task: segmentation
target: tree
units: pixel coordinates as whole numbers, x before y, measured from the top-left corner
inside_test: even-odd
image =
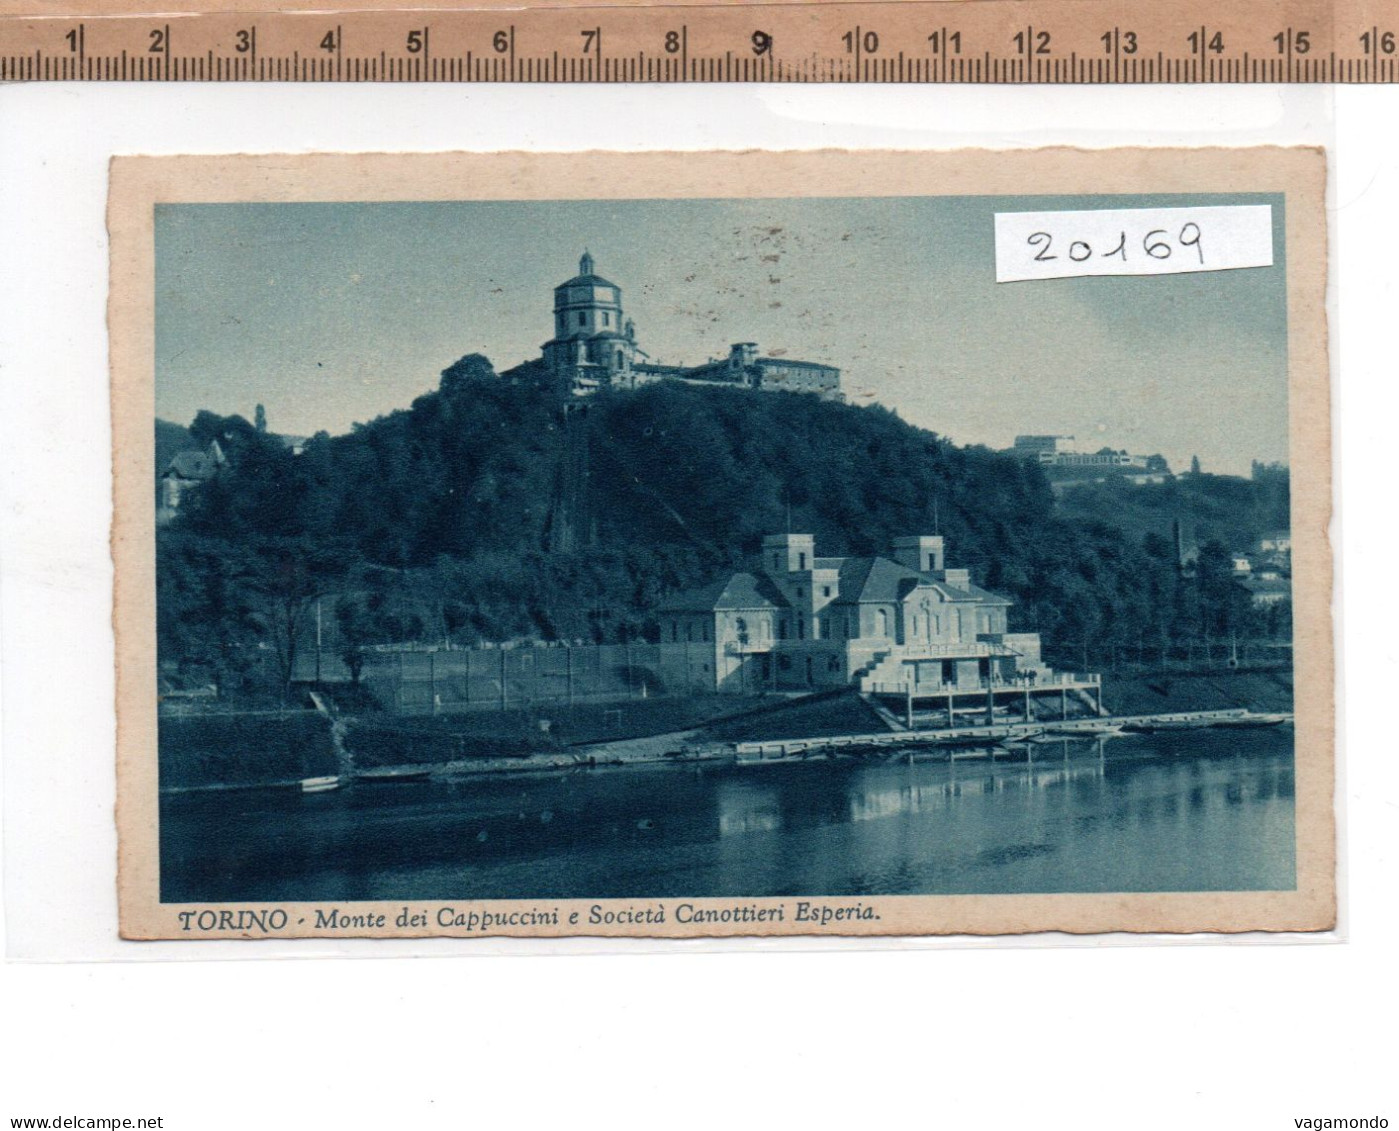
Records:
[[[484,356],[478,353],[473,353],[460,358],[441,372],[440,392],[450,396],[458,393],[471,384],[482,381],[495,379],[496,375],[491,362]]]
[[[878,407],[857,408],[796,394],[765,394],[662,382],[633,391],[601,391],[565,424],[561,401],[542,383],[498,380],[486,358],[470,354],[442,371],[442,388],[345,435],[316,437],[299,457],[243,419],[200,413],[190,431],[201,446],[217,439],[227,463],[159,533],[161,664],[219,656],[276,661],[283,695],[294,678],[315,599],[331,596],[346,649],[376,641],[593,640],[656,639],[655,606],[672,592],[710,582],[727,569],[745,568],[766,535],[789,528],[812,533],[826,556],[885,554],[896,536],[937,532],[946,536],[951,563],[970,568],[974,582],[1013,599],[1011,631],[1040,631],[1048,648],[1058,641],[1142,649],[1141,641],[1247,630],[1226,561],[1206,560],[1202,577],[1178,573],[1174,544],[1165,536],[1174,515],[1188,516],[1198,539],[1237,547],[1289,524],[1286,469],[1260,482],[1205,474],[1140,486],[1120,478],[1075,486],[1058,499],[1041,467],[983,448],[957,446]],[[550,520],[566,490],[586,499],[590,541],[586,552],[543,551]],[[342,653],[353,674],[360,660]]]
[[[1206,635],[1224,637],[1246,626],[1250,600],[1249,595],[1234,579],[1232,568],[1232,555],[1220,542],[1211,541],[1200,547],[1195,578],[1202,629]]]
[[[345,596],[336,601],[335,614],[339,632],[341,658],[350,672],[352,684],[357,686],[360,682],[365,662],[365,651],[373,636],[373,620],[359,600],[352,596]]]
[[[256,405],[254,426],[256,431],[260,433],[266,433],[267,429],[267,420],[265,408],[263,404],[260,403]]]
[[[304,539],[278,539],[265,542],[250,549],[242,562],[241,580],[252,598],[258,624],[275,653],[283,696],[288,696],[296,673],[296,665],[303,639],[308,629],[311,609],[344,578],[348,564],[342,551],[331,550]]]

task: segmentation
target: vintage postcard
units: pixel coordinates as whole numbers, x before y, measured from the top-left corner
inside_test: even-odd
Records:
[[[1329,416],[1324,153],[1314,149],[353,155],[117,158],[110,201],[121,927],[127,938],[693,936],[1326,930],[1335,924]]]

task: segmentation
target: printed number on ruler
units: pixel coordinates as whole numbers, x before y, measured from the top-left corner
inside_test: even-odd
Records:
[[[266,11],[273,0],[246,0],[240,13],[188,11],[202,0],[171,0],[172,14],[156,19],[96,16],[70,21],[37,14],[43,0],[10,0],[0,20],[0,80],[535,82],[825,81],[988,83],[1399,82],[1399,0],[1292,0],[1282,20],[1274,2],[1236,0],[1224,8],[1193,0],[1170,6],[1100,8],[1067,0],[961,0],[956,4],[910,0],[840,3],[529,6],[421,11]]]

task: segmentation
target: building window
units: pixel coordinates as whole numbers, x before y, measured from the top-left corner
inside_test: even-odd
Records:
[[[580,311],[576,316],[576,324],[581,327],[585,325],[585,313]]]
[[[618,368],[622,368],[624,365],[624,352],[619,348],[616,353],[616,364]]]
[[[804,597],[804,588],[801,586],[797,586],[795,591],[796,595],[799,599]]]
[[[686,642],[693,642],[693,625],[687,622],[686,629]]]
[[[803,615],[798,615],[797,620],[797,639],[805,639],[805,623]]]
[[[803,552],[799,552],[798,557],[798,570],[806,570],[806,554]]]
[[[774,552],[773,557],[773,566],[774,570],[780,569],[780,554]]]
[[[671,630],[671,637],[672,643],[678,642],[678,622],[672,621],[670,626]]]
[[[831,597],[832,591],[830,586],[822,586],[822,596],[826,598]]]
[[[602,322],[605,327],[610,325],[610,312],[603,312],[602,318]]]

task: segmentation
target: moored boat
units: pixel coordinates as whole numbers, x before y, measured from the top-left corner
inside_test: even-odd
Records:
[[[1283,713],[1248,713],[1243,715],[1217,719],[1211,725],[1218,728],[1258,728],[1276,726],[1292,720],[1292,715]]]
[[[1049,726],[1046,731],[1050,736],[1073,738],[1094,738],[1120,736],[1124,730],[1123,724],[1105,722],[1082,725],[1073,725]]]
[[[1131,733],[1155,733],[1181,731],[1205,728],[1217,724],[1220,720],[1204,718],[1192,719],[1165,719],[1122,723],[1123,731]]]
[[[357,784],[384,784],[428,781],[432,774],[432,770],[428,769],[415,769],[417,770],[369,772],[357,774],[354,779]]]

